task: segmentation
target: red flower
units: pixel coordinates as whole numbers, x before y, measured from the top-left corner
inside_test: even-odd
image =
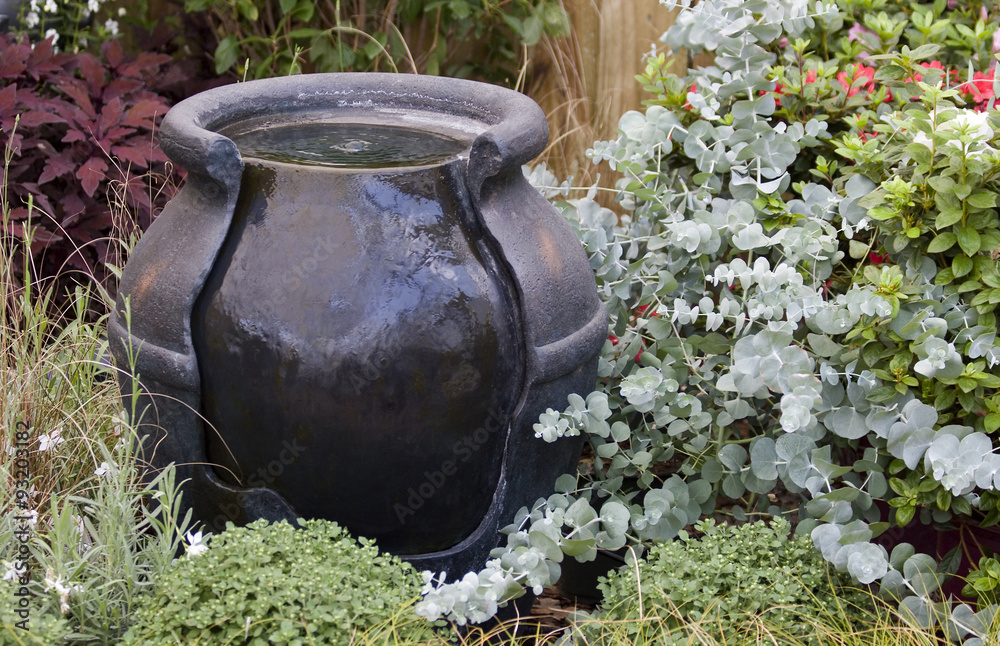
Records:
[[[776,82],[776,88],[772,91],[774,95],[776,106],[780,107],[782,105],[780,97],[786,94],[786,87],[779,82]],[[817,78],[817,71],[814,69],[809,69],[806,73],[802,80],[803,85],[816,82]],[[759,93],[762,95],[766,94],[766,90]]]
[[[872,265],[878,265],[882,264],[888,260],[888,254],[870,253],[869,255],[869,259]]]
[[[985,108],[989,101],[994,98],[993,85],[993,72],[975,72],[973,76],[973,80],[965,83],[958,87],[959,91],[968,96],[971,95],[972,99],[980,110]]]
[[[645,316],[647,311],[650,306],[649,304],[637,306],[633,310],[634,314],[632,318],[634,322],[636,320],[641,316]],[[654,311],[647,316],[654,317],[658,317],[660,314]]]
[[[871,93],[876,89],[874,76],[875,74],[875,69],[861,64],[857,64],[847,71],[838,73],[837,79],[845,89],[849,96],[853,96],[863,89],[866,93]],[[864,83],[859,86],[854,86],[854,83],[861,79],[868,79]],[[851,72],[849,76],[848,71]]]
[[[689,90],[689,93],[695,93],[697,90],[697,85],[693,83]],[[693,109],[689,102],[685,102],[683,108],[689,110]]]
[[[946,69],[940,61],[934,60],[936,61],[924,62],[920,63],[921,66],[927,69],[937,69],[944,72]],[[907,82],[911,82],[915,83],[923,80],[923,74],[918,73],[904,80]],[[953,81],[957,81],[958,77],[958,73],[957,70],[951,70],[945,75]]]
[[[619,338],[613,334],[609,334],[608,339],[612,341],[613,346],[615,346],[619,344]]]

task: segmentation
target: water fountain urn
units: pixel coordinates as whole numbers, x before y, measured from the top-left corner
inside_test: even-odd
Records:
[[[545,444],[531,428],[545,408],[563,409],[569,393],[588,393],[595,384],[597,354],[607,335],[607,321],[587,258],[568,224],[525,180],[520,169],[543,149],[548,135],[544,115],[533,101],[513,91],[463,80],[389,74],[316,74],[235,84],[201,93],[175,106],[163,120],[160,143],[171,160],[189,171],[185,186],[143,236],[124,271],[109,331],[117,366],[128,367],[131,347],[142,388],[143,457],[154,471],[174,462],[193,516],[213,530],[258,519],[328,518],[423,567],[459,575],[481,566],[518,508],[550,493],[557,475],[574,470],[580,439]],[[127,402],[133,389],[127,373],[119,380]]]

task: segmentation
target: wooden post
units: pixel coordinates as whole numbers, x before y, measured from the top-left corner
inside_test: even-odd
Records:
[[[650,97],[634,77],[645,70],[645,55],[656,45],[662,47],[658,40],[673,23],[675,13],[667,10],[656,0],[562,0],[573,25],[572,35],[557,39],[546,38],[535,49],[533,57],[533,81],[527,91],[542,106],[549,118],[551,144],[542,158],[561,179],[573,175],[573,184],[577,186],[592,184],[599,170],[583,153],[596,140],[616,138],[618,120],[627,110],[643,110],[642,101]],[[602,177],[601,185],[610,188],[612,177]],[[683,72],[685,63],[678,60],[678,73]]]

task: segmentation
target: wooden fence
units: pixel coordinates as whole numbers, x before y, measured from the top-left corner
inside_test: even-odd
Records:
[[[532,81],[526,90],[543,108],[548,116],[551,134],[550,147],[542,157],[559,178],[573,176],[575,186],[593,183],[598,170],[582,153],[595,141],[616,137],[618,118],[628,110],[641,110],[643,100],[649,97],[634,76],[646,70],[644,56],[655,45],[664,48],[658,39],[673,24],[674,12],[668,11],[656,0],[562,0],[574,26],[570,37],[543,40],[531,53]],[[682,73],[686,62],[677,60],[675,72]],[[602,177],[601,186],[610,187],[610,177]]]

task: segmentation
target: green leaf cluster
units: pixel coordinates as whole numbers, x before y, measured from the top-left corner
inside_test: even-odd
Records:
[[[962,591],[963,596],[977,599],[979,607],[983,608],[1000,603],[1000,562],[993,556],[985,556],[979,560],[977,569],[969,574],[967,582]]]
[[[510,2],[471,0],[345,0],[320,6],[310,0],[282,0],[262,6],[250,0],[185,0],[186,12],[201,12],[214,28],[219,38],[214,54],[216,72],[250,80],[308,72],[377,71],[411,71],[425,74],[480,78],[507,85],[514,84],[523,55],[522,47],[536,44],[544,35],[561,36],[569,33],[569,19],[561,4],[555,0],[514,0]]]
[[[349,643],[356,632],[387,623],[413,605],[419,596],[422,580],[413,568],[396,557],[381,554],[371,540],[354,538],[333,522],[305,519],[298,528],[284,521],[272,525],[261,519],[245,527],[227,526],[227,530],[210,538],[206,552],[183,556],[158,577],[153,592],[142,600],[132,626],[123,639],[126,644],[171,645],[183,642],[268,644]],[[421,622],[400,622],[400,639],[415,641],[432,636],[432,625]]]
[[[867,593],[853,586],[849,578],[831,570],[807,538],[789,539],[790,523],[779,518],[769,524],[758,522],[735,526],[720,526],[707,519],[694,526],[696,536],[685,533],[680,539],[652,546],[644,560],[626,566],[602,579],[599,587],[605,597],[597,618],[602,621],[580,623],[578,629],[586,638],[586,643],[603,644],[601,633],[612,625],[619,635],[623,627],[638,633],[645,621],[660,621],[670,635],[678,639],[687,634],[687,626],[694,622],[718,644],[746,644],[746,628],[756,615],[772,632],[808,644],[813,630],[810,618],[840,615],[860,628],[870,619],[863,608],[870,604]]]

